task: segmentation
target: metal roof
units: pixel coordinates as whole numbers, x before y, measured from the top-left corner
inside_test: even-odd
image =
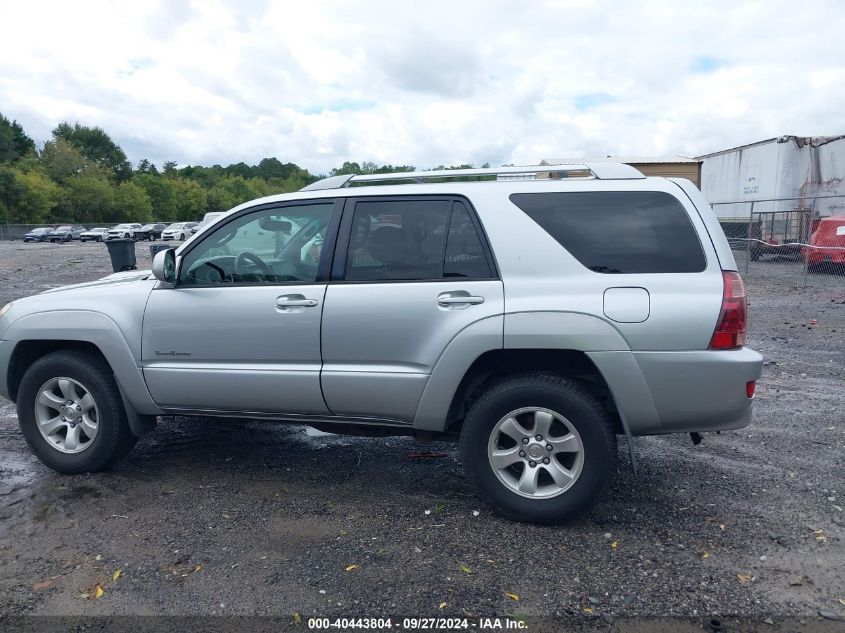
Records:
[[[695,163],[702,162],[698,159],[679,156],[674,156],[670,157],[622,157],[604,158],[605,161],[610,160],[629,165],[642,164],[678,164]],[[539,165],[556,165],[574,162],[573,159],[542,159]],[[587,162],[593,162],[588,160]]]
[[[794,141],[799,148],[805,145],[810,145],[816,147],[844,138],[844,135],[804,137],[793,135],[782,135],[734,147],[713,152],[696,157],[697,160],[701,160],[715,156],[742,150],[774,142],[783,143]]]

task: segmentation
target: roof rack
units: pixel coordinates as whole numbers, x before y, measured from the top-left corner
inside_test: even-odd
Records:
[[[304,187],[301,191],[308,191],[345,188],[355,184],[389,183],[396,181],[414,181],[420,183],[465,178],[498,176],[534,176],[524,179],[577,178],[587,178],[607,180],[626,179],[641,179],[646,177],[638,170],[624,163],[612,162],[592,162],[579,164],[544,166],[531,166],[463,169],[448,169],[427,171],[356,175],[351,174],[339,175],[322,179]]]

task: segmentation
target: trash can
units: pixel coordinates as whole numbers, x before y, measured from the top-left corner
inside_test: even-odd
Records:
[[[118,272],[132,270],[136,269],[135,241],[130,239],[113,239],[105,241],[106,243],[111,260],[113,271]]]
[[[149,245],[150,252],[150,256],[151,260],[155,258],[156,254],[161,251],[166,250],[171,247],[167,244],[160,244],[156,245]]]

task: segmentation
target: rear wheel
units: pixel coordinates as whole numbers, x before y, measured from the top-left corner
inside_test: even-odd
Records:
[[[461,435],[461,452],[465,470],[487,500],[507,516],[515,519],[540,523],[559,523],[578,517],[594,503],[615,470],[616,458],[616,438],[611,421],[602,407],[589,392],[575,382],[561,376],[535,373],[508,378],[488,388],[472,407],[464,422]]]
[[[72,474],[102,470],[127,454],[137,442],[129,427],[123,403],[111,370],[101,358],[86,352],[60,351],[48,354],[38,360],[26,371],[20,384],[17,402],[19,423],[22,433],[36,455],[44,464],[61,473]]]

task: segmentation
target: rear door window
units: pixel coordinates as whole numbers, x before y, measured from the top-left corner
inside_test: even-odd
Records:
[[[608,274],[663,273],[683,273],[702,272],[706,267],[706,258],[697,234],[684,208],[676,198],[664,192],[556,192],[512,194],[510,200],[541,227],[583,265],[594,272]]]
[[[345,280],[350,281],[409,281],[438,280],[446,278],[477,279],[489,279],[494,277],[483,243],[469,210],[463,202],[446,199],[411,199],[407,200],[360,200],[355,202],[346,261]]]

